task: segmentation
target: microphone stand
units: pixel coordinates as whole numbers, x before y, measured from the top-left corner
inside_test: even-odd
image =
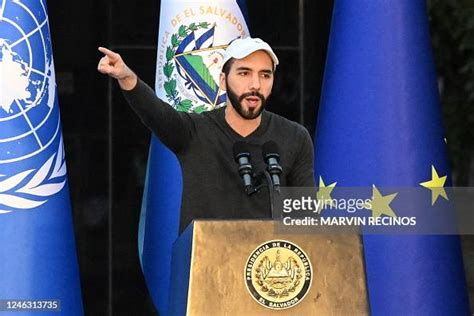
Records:
[[[269,193],[270,204],[271,218],[274,219],[274,192],[276,192],[279,194],[280,194],[280,190],[279,186],[275,187],[273,184],[272,179],[270,173],[266,170],[263,171],[267,181],[267,185]]]
[[[257,192],[259,192],[262,187],[267,186],[268,188],[269,194],[270,210],[271,218],[273,219],[275,214],[274,213],[274,193],[280,194],[280,188],[281,187],[272,185],[272,178],[270,173],[266,170],[264,170],[264,171],[257,175],[252,176],[252,178],[257,179],[261,179],[263,174],[266,180],[266,183],[259,183],[259,184],[255,186],[247,187],[245,191],[249,196]]]

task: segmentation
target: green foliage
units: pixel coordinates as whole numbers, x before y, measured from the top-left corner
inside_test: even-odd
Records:
[[[184,25],[181,25],[178,30],[178,33],[179,37],[185,37],[187,35],[186,28]]]
[[[186,100],[182,100],[177,106],[177,109],[178,111],[187,112],[191,109],[192,105],[192,101],[188,99],[184,99]]]
[[[164,67],[163,68],[164,75],[168,78],[172,75],[174,68],[174,66],[170,63],[166,63]]]
[[[167,47],[166,54],[166,58],[167,60],[171,60],[174,56],[174,52],[172,48],[173,47]]]
[[[196,23],[192,23],[189,25],[189,29],[192,31],[194,31],[198,30],[198,25],[197,27]]]
[[[172,97],[173,97],[174,93],[174,91],[176,88],[176,80],[173,79],[164,83],[164,88],[167,96]]]
[[[197,106],[195,109],[194,107],[194,112],[197,113],[201,113],[206,111],[207,110],[205,106],[204,105],[201,105]]]
[[[174,47],[178,46],[179,42],[178,41],[178,36],[177,34],[173,34],[171,38],[171,43],[173,47]]]

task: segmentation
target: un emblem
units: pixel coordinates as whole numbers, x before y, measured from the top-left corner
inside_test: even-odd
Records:
[[[261,305],[271,309],[286,309],[294,306],[301,302],[310,289],[312,281],[312,268],[310,260],[304,251],[296,245],[288,241],[282,240],[272,240],[258,246],[249,257],[245,269],[245,280],[247,288],[252,297]]]
[[[2,0],[0,4],[0,213],[6,213],[16,209],[29,209],[34,208],[46,202],[48,197],[57,193],[64,187],[66,171],[60,128],[59,110],[56,104],[56,86],[47,13],[44,1],[39,1],[30,7],[19,1]]]

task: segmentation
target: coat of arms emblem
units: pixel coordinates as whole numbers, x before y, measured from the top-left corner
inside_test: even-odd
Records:
[[[301,248],[288,241],[282,240],[273,240],[265,243],[257,247],[250,256],[245,267],[245,277],[247,288],[254,299],[263,306],[273,309],[285,309],[294,306],[300,302],[310,289],[312,278],[312,267],[308,257]]]

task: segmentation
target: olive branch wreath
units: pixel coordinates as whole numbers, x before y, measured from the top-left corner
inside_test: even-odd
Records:
[[[188,112],[192,109],[195,113],[200,113],[206,111],[205,105],[199,105],[193,109],[192,108],[193,104],[190,99],[183,99],[178,96],[178,92],[176,88],[177,82],[172,76],[175,68],[172,62],[176,50],[183,40],[192,32],[201,29],[207,29],[211,24],[207,22],[203,22],[199,23],[191,23],[189,26],[181,25],[176,33],[171,36],[171,45],[166,48],[166,62],[163,67],[163,72],[166,77],[164,84],[164,87],[168,101],[179,111]]]
[[[7,208],[25,209],[32,209],[40,206],[48,201],[47,197],[51,196],[62,190],[66,182],[65,176],[67,172],[66,167],[63,142],[61,137],[57,152],[50,157],[39,169],[32,169],[21,172],[7,178],[3,178],[4,176],[0,175],[0,207],[6,206],[7,209],[0,209],[0,214],[10,213],[12,210]],[[61,182],[52,182],[49,180],[58,180],[58,178],[63,178]],[[22,184],[29,178],[26,184]]]

